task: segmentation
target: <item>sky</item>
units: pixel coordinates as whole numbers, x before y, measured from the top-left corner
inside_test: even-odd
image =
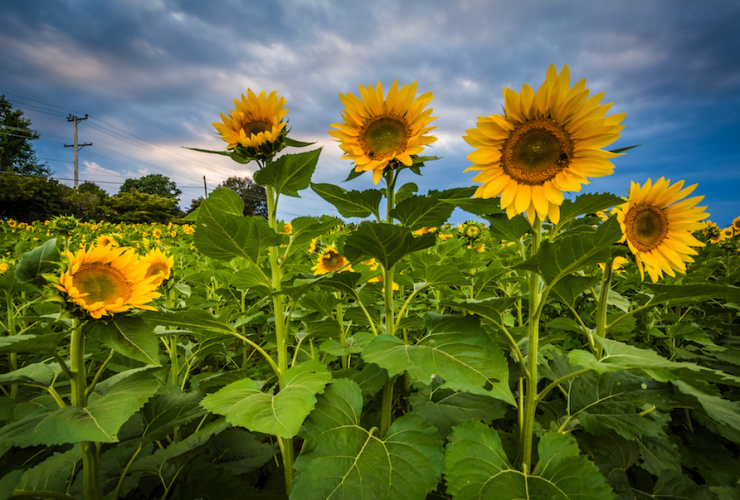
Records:
[[[625,197],[631,181],[640,183],[663,176],[695,185],[712,220],[724,227],[740,214],[740,17],[740,1],[649,0],[590,1],[536,0],[517,1],[445,0],[363,1],[295,0],[266,1],[234,0],[66,0],[23,2],[5,0],[0,18],[0,92],[28,117],[42,137],[33,143],[37,154],[63,183],[72,185],[73,159],[71,114],[89,119],[79,123],[79,143],[94,143],[80,150],[79,179],[93,181],[114,195],[125,179],[156,173],[166,175],[182,188],[181,206],[204,194],[203,175],[209,190],[227,177],[251,175],[254,165],[239,165],[228,158],[189,151],[182,146],[222,150],[226,146],[211,124],[234,107],[231,100],[250,90],[276,90],[287,99],[290,137],[324,147],[312,182],[341,184],[346,189],[372,189],[371,175],[342,184],[352,166],[326,131],[342,118],[339,93],[358,93],[358,86],[381,82],[386,90],[397,78],[401,86],[417,81],[419,94],[432,91],[437,142],[425,153],[442,157],[423,168],[421,178],[406,170],[399,182],[415,182],[421,191],[474,185],[466,156],[474,150],[461,139],[480,117],[502,112],[504,87],[519,91],[525,82],[538,89],[550,64],[570,67],[571,85],[584,77],[592,95],[604,91],[604,102],[614,102],[609,113],[627,113],[621,138],[607,149],[643,144],[614,160],[614,175],[593,179],[583,192],[611,192]],[[309,189],[298,198],[281,197],[278,215],[286,220],[302,215],[334,214],[333,208]],[[457,210],[450,221],[459,223],[472,216]]]

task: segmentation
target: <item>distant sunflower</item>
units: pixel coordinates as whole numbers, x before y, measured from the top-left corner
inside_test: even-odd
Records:
[[[675,277],[674,271],[686,272],[685,262],[694,262],[690,256],[698,253],[690,247],[705,246],[691,234],[706,227],[702,220],[710,215],[704,212],[706,207],[695,207],[704,197],[700,196],[684,199],[695,190],[696,184],[683,189],[684,180],[670,186],[670,181],[662,177],[653,185],[650,179],[642,186],[632,181],[628,199],[616,212],[624,234],[621,242],[626,241],[635,258],[643,279],[645,269],[654,283],[665,273]]]
[[[170,278],[172,268],[174,267],[174,258],[172,255],[168,256],[158,248],[155,248],[141,258],[141,262],[147,264],[147,268],[145,277],[157,276],[159,277],[152,282],[156,286],[162,285],[161,283]]]
[[[327,246],[317,260],[317,262],[311,269],[315,271],[313,275],[323,275],[337,270],[343,267],[349,263],[346,258],[340,255],[333,246]],[[353,271],[352,266],[347,266],[341,271]]]
[[[732,225],[736,232],[740,232],[740,217],[738,217],[733,220]]]
[[[160,295],[155,290],[155,277],[146,278],[147,264],[141,262],[133,249],[115,248],[111,246],[97,246],[88,250],[84,248],[74,254],[67,252],[69,263],[67,270],[60,276],[59,283],[56,287],[68,296],[68,300],[74,303],[96,319],[116,313],[124,312],[134,308],[152,310],[157,309],[147,304]]]
[[[375,89],[371,84],[366,88],[360,84],[360,98],[352,94],[338,94],[346,109],[341,112],[344,122],[329,125],[338,130],[329,130],[329,134],[336,138],[345,154],[342,158],[352,160],[355,165],[355,171],[373,171],[373,178],[375,185],[379,182],[385,169],[392,161],[396,160],[409,167],[413,164],[412,155],[417,155],[423,151],[424,147],[436,141],[436,137],[423,134],[438,127],[428,125],[437,117],[431,117],[432,109],[424,109],[433,98],[432,92],[428,92],[415,99],[417,84],[404,85],[400,90],[396,79],[385,97],[382,85],[379,81]]]
[[[241,101],[234,99],[235,110],[230,110],[228,115],[220,114],[223,123],[216,122],[212,124],[221,135],[222,140],[228,143],[227,149],[231,149],[238,146],[259,148],[262,144],[276,142],[287,123],[282,121],[289,111],[288,109],[283,109],[287,101],[284,97],[278,98],[277,91],[272,91],[268,96],[264,90],[257,97],[249,88],[246,97],[242,94]]]
[[[0,275],[4,274],[9,268],[9,264],[8,264],[4,262],[2,263],[0,263]]]
[[[474,196],[478,198],[501,197],[500,204],[510,218],[525,211],[531,222],[538,215],[541,221],[547,215],[554,224],[558,222],[565,191],[579,191],[582,186],[589,183],[588,177],[599,177],[612,174],[614,165],[608,160],[620,155],[600,149],[619,139],[625,114],[605,115],[612,104],[600,105],[604,93],[588,98],[589,92],[585,87],[585,78],[570,88],[570,72],[566,64],[559,76],[553,64],[547,71],[546,79],[536,94],[528,84],[524,84],[520,93],[504,88],[505,114],[479,118],[475,129],[467,130],[463,140],[478,149],[466,157],[473,163],[466,171],[481,171],[473,180],[481,183]]]
[[[96,245],[99,246],[104,247],[110,245],[115,247],[119,247],[119,243],[112,236],[106,235],[100,235],[95,241]]]

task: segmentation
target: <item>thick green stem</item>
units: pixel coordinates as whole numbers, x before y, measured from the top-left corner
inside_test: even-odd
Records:
[[[16,334],[15,327],[15,316],[14,305],[11,299],[11,294],[7,293],[7,320],[8,336],[13,336]],[[13,352],[9,354],[9,360],[11,371],[14,371],[18,368],[17,363],[17,353]],[[14,400],[18,398],[19,384],[11,384],[10,398]]]
[[[71,370],[73,377],[71,384],[71,392],[72,404],[81,408],[85,408],[87,403],[86,384],[86,376],[84,360],[84,337],[80,325],[74,325],[70,346]],[[83,462],[83,489],[86,500],[102,500],[103,496],[99,480],[99,457],[95,442],[85,441],[80,443]]]
[[[537,391],[538,374],[537,361],[539,338],[539,314],[541,310],[539,306],[539,294],[540,280],[539,275],[528,271],[529,305],[528,332],[529,340],[529,348],[527,366],[528,371],[527,378],[523,426],[521,445],[522,469],[525,475],[529,474],[532,463],[532,453]],[[541,235],[541,222],[537,217],[533,226],[531,255],[535,255],[539,247]]]
[[[288,369],[287,336],[285,318],[285,309],[282,295],[276,294],[273,298],[278,357],[278,374],[279,386],[281,390],[285,388],[286,373]],[[281,439],[281,450],[283,458],[286,491],[288,495],[292,490],[294,474],[293,468],[294,454],[292,439]],[[282,270],[277,246],[271,246],[269,250],[272,283],[273,291],[281,291]],[[268,220],[270,227],[277,232],[277,221],[276,216],[278,195],[272,186],[267,186]]]
[[[388,377],[383,388],[380,435],[385,438],[391,426],[392,422],[393,392],[394,386],[398,375],[392,377]]]
[[[606,334],[607,306],[613,269],[613,259],[608,262],[605,265],[597,306],[596,323],[596,335],[600,338],[604,338]],[[600,359],[603,349],[601,345],[597,345],[597,358]]]

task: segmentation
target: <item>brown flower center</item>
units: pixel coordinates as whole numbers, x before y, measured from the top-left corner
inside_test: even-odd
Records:
[[[502,166],[506,174],[515,180],[523,184],[534,185],[541,185],[555,177],[558,173],[567,168],[573,153],[573,144],[567,132],[551,119],[539,119],[522,123],[513,131],[504,143],[502,151]]]
[[[155,279],[153,283],[157,285],[161,284],[167,276],[169,269],[166,263],[159,262],[150,265],[146,273],[145,278],[148,278],[155,275],[160,275],[160,279]]]
[[[666,237],[668,228],[668,220],[662,209],[655,206],[647,204],[640,204],[631,207],[625,216],[626,235],[635,248],[643,252],[650,252],[659,246]]]
[[[111,304],[116,302],[118,298],[122,298],[125,303],[131,298],[132,290],[125,275],[118,270],[108,265],[97,263],[91,263],[89,264],[83,264],[73,276],[73,286],[76,287],[81,294],[87,294],[84,298],[88,304],[99,302],[103,302],[106,304]]]
[[[393,155],[395,153],[401,153],[406,150],[408,139],[410,135],[410,131],[405,121],[397,117],[389,115],[380,115],[368,121],[361,130],[359,136],[359,142],[363,150],[368,157],[373,160],[381,160]]]
[[[344,265],[345,259],[340,255],[332,251],[328,251],[323,257],[322,263],[327,272],[331,272],[336,270],[340,268]]]
[[[266,120],[255,120],[246,122],[242,125],[242,129],[248,139],[252,135],[257,135],[262,132],[270,131],[272,129],[273,125],[272,121]]]

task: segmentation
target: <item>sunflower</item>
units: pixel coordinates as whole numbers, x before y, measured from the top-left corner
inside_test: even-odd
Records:
[[[653,185],[650,179],[642,186],[632,181],[628,199],[616,212],[623,232],[622,242],[626,241],[635,258],[644,280],[644,268],[654,283],[665,273],[675,277],[674,271],[686,272],[685,262],[694,262],[690,256],[698,253],[690,247],[705,246],[691,234],[706,227],[702,220],[710,215],[704,212],[705,208],[694,206],[705,197],[700,196],[684,199],[695,190],[696,184],[683,189],[684,180],[670,186],[670,181],[662,177]]]
[[[282,120],[290,110],[282,108],[287,102],[284,96],[278,99],[276,91],[272,91],[268,96],[264,90],[257,96],[248,88],[247,97],[242,94],[241,101],[234,99],[235,110],[230,110],[228,115],[220,114],[223,123],[216,122],[212,124],[221,135],[222,140],[228,143],[227,149],[232,149],[238,146],[258,148],[265,143],[273,143],[277,141],[286,125]]]
[[[733,220],[732,225],[736,232],[740,232],[740,217],[738,217]]]
[[[466,157],[474,164],[465,171],[481,171],[473,180],[481,183],[474,196],[480,198],[490,198],[501,196],[500,204],[510,218],[525,211],[531,222],[538,215],[541,221],[547,215],[554,224],[558,222],[565,191],[579,191],[581,186],[589,183],[587,177],[598,177],[612,174],[614,165],[608,160],[620,155],[600,149],[619,139],[625,114],[605,115],[612,104],[600,105],[604,93],[588,98],[589,92],[585,87],[585,78],[571,88],[569,69],[566,64],[559,76],[553,64],[548,69],[545,81],[536,93],[526,83],[519,94],[509,89],[504,89],[505,115],[496,114],[478,119],[477,128],[468,130],[463,138],[470,145],[478,149]]]
[[[383,275],[379,275],[375,277],[368,280],[368,282],[378,282],[383,283]],[[392,290],[395,291],[399,291],[400,289],[399,285],[395,282],[393,282],[392,285]],[[385,292],[385,285],[382,289],[382,292]]]
[[[152,236],[155,238],[160,238],[162,235],[162,231],[159,229],[155,229],[154,231],[153,229]]]
[[[417,83],[405,85],[399,90],[396,79],[385,97],[382,85],[379,81],[376,87],[359,85],[360,98],[352,94],[338,94],[346,109],[341,112],[344,123],[334,123],[329,126],[338,130],[329,130],[329,134],[336,138],[345,154],[342,158],[352,160],[355,165],[355,172],[372,171],[375,185],[381,179],[384,169],[392,162],[398,162],[410,167],[413,163],[412,155],[417,155],[423,151],[424,147],[436,141],[435,137],[423,134],[437,128],[428,126],[437,117],[431,117],[432,109],[424,109],[433,98],[431,91],[416,98]]]
[[[349,264],[348,260],[339,254],[333,246],[328,246],[319,257],[316,264],[311,269],[315,271],[313,275],[323,275],[337,270],[345,266],[348,266],[339,272],[348,271],[353,271],[352,267],[346,264]]]
[[[152,310],[157,309],[147,304],[160,295],[156,291],[155,276],[146,277],[148,264],[140,261],[134,250],[109,246],[98,246],[89,249],[83,248],[75,254],[68,252],[69,265],[66,271],[60,276],[57,288],[68,296],[68,300],[74,303],[87,312],[95,319],[113,314],[127,311],[133,308]]]
[[[4,274],[9,268],[9,264],[8,264],[4,262],[2,263],[0,263],[0,275]]]
[[[118,247],[119,243],[112,236],[106,235],[100,235],[95,241],[96,245],[99,246],[103,246],[101,247],[112,245],[110,246]]]
[[[157,276],[159,277],[152,282],[156,286],[162,285],[161,283],[170,278],[172,268],[174,267],[174,258],[172,255],[168,256],[158,248],[155,248],[141,258],[141,262],[147,264],[147,268],[145,277]]]
[[[285,222],[284,225],[283,230],[280,232],[281,234],[290,235],[292,234],[292,224],[288,222]]]

